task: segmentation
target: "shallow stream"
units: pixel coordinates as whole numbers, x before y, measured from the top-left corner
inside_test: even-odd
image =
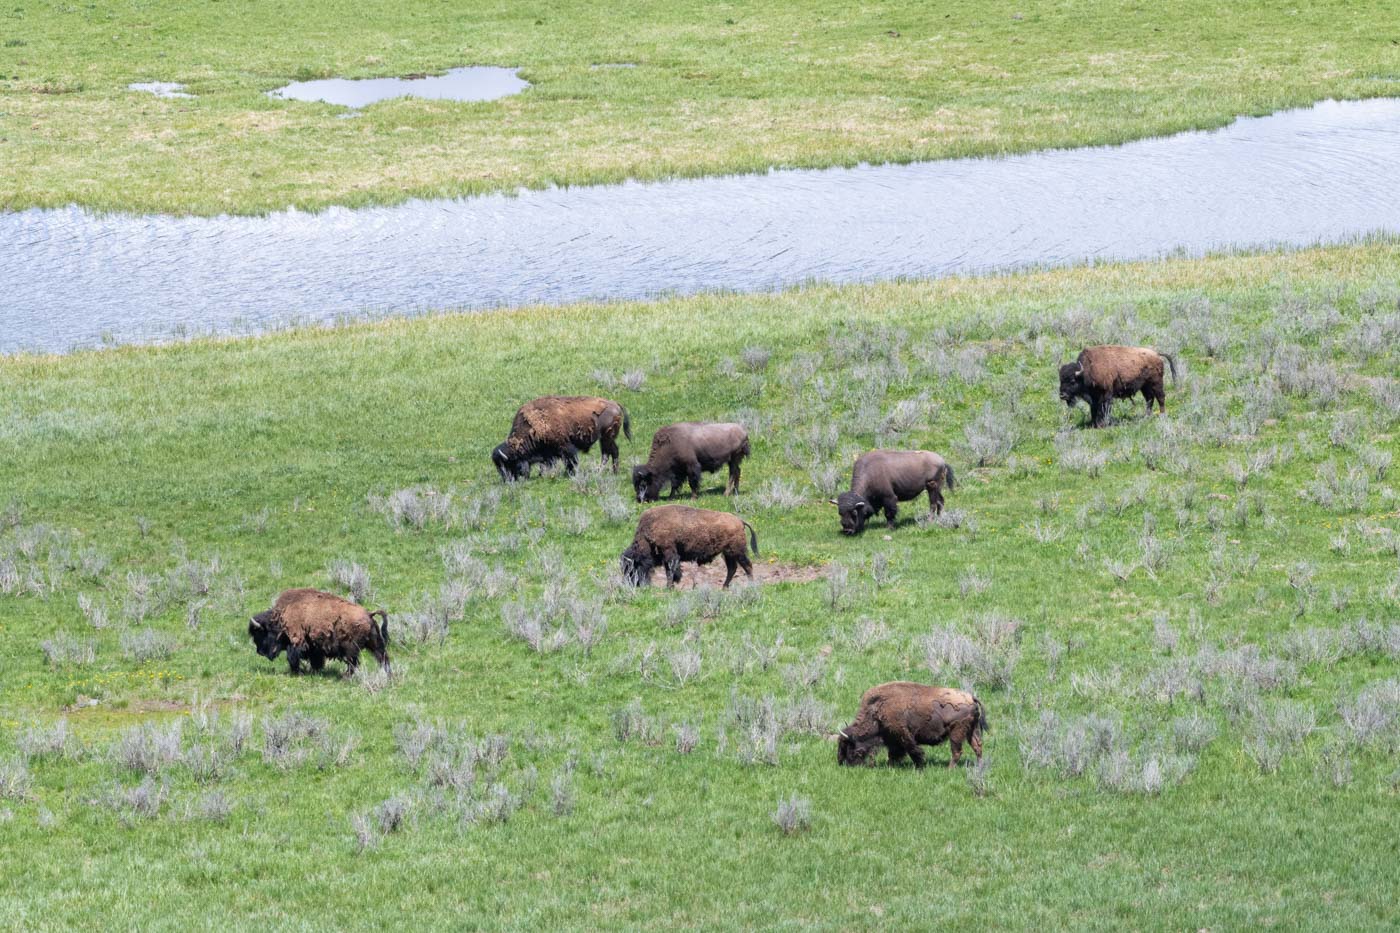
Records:
[[[0,213],[0,353],[164,340],[181,334],[247,332],[350,316],[651,296],[707,290],[767,290],[811,281],[850,282],[934,276],[1244,248],[1343,241],[1373,232],[1400,233],[1400,99],[1337,102],[1236,121],[1221,130],[1185,133],[1117,146],[1048,151],[1015,156],[820,170],[778,170],[752,175],[537,191],[312,214],[289,210],[262,217],[101,216],[78,208]]]

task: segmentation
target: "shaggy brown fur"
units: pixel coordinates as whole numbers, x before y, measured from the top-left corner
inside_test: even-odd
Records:
[[[642,514],[633,542],[621,556],[622,573],[636,586],[649,584],[653,568],[659,564],[666,569],[669,586],[681,581],[680,562],[689,561],[703,565],[722,555],[725,561],[727,571],[723,587],[729,586],[737,568],[742,567],[749,577],[754,575],[747,551],[744,531],[747,527],[754,554],[758,553],[756,534],[748,523],[732,514],[677,505],[653,507]]]
[[[858,458],[853,466],[851,490],[830,501],[837,506],[843,534],[853,535],[863,531],[867,520],[882,509],[889,527],[894,529],[899,502],[912,500],[927,492],[931,514],[941,513],[944,503],[942,488],[954,489],[955,479],[953,469],[938,454],[928,451],[873,450]]]
[[[620,429],[630,442],[632,437],[630,417],[624,408],[616,402],[604,398],[546,396],[528,402],[517,411],[508,438],[492,452],[492,459],[504,479],[527,477],[533,464],[550,464],[562,458],[570,474],[576,469],[579,453],[589,451],[594,443],[600,443],[603,462],[611,461],[615,473],[620,452],[616,440]]]
[[[306,659],[314,671],[322,670],[326,659],[342,659],[346,664],[345,676],[350,677],[357,668],[361,649],[368,649],[387,672],[390,666],[387,650],[387,615],[381,610],[369,612],[359,605],[329,593],[309,588],[284,590],[269,610],[252,617],[248,630],[259,653],[271,660],[285,649],[292,674],[300,674],[302,658]],[[376,615],[381,621],[377,627],[374,620]]]
[[[639,501],[653,501],[659,498],[662,486],[669,481],[671,497],[676,497],[682,483],[688,480],[693,498],[698,496],[702,472],[712,472],[727,464],[729,472],[725,496],[737,492],[740,476],[740,463],[750,452],[748,434],[741,424],[733,423],[683,422],[666,426],[655,433],[647,463],[633,467],[633,484]]]
[[[1075,362],[1060,367],[1060,397],[1071,407],[1081,398],[1089,405],[1092,427],[1102,427],[1108,424],[1113,399],[1129,398],[1141,391],[1150,413],[1155,402],[1160,413],[1165,411],[1164,373],[1166,366],[1170,366],[1174,385],[1177,374],[1174,358],[1148,348],[1103,345],[1083,349]]]
[[[862,764],[874,749],[883,744],[887,748],[890,762],[897,763],[908,755],[920,770],[926,764],[921,745],[933,746],[947,740],[951,749],[950,768],[960,761],[963,742],[970,743],[977,758],[982,758],[982,733],[988,727],[982,704],[972,694],[959,690],[907,682],[889,682],[871,688],[862,695],[858,712],[853,722],[840,733],[838,740],[838,763],[844,765]]]

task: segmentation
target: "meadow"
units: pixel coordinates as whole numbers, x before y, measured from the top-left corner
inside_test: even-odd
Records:
[[[1395,806],[1400,787],[1400,518],[1393,463],[1400,412],[1400,245],[1382,240],[1346,247],[993,277],[431,317],[167,346],[0,359],[0,919],[13,928],[371,927],[915,927],[1372,928],[1396,924]],[[487,459],[521,401],[550,392],[609,395],[629,408],[637,434],[622,465],[642,460],[654,429],[680,419],[739,419],[749,426],[755,450],[732,502],[709,480],[699,506],[735,510],[757,526],[762,560],[809,570],[816,580],[716,589],[631,591],[616,574],[640,510],[625,476],[599,470],[596,449],[579,472],[503,485]],[[931,751],[929,768],[838,768],[831,738],[869,685],[899,678],[973,688],[992,720],[984,763],[946,770],[947,746]],[[389,610],[393,679],[367,659],[357,677],[292,676],[253,653],[246,618],[288,585],[323,586]],[[936,449],[961,480],[937,521],[906,505],[898,529],[842,538],[829,497],[844,487],[853,454],[876,445]],[[1149,344],[1176,354],[1184,370],[1161,418],[1120,402],[1115,426],[1095,432],[1056,398],[1056,367],[1089,343]]]
[[[388,0],[310,0],[290,5],[259,0],[194,4],[155,0],[77,4],[52,0],[22,0],[0,11],[0,210],[79,205],[98,210],[215,214],[364,205],[536,187],[962,156],[1111,143],[1227,122],[1328,99],[1394,95],[1400,75],[1400,7],[1392,0],[1362,4],[1328,0],[1290,6],[1264,2],[1013,2],[708,4],[695,2],[402,4]],[[485,104],[399,100],[370,107],[351,120],[340,107],[273,100],[265,93],[296,79],[398,76],[473,64],[516,66],[533,87],[520,95]],[[161,99],[126,89],[129,82],[182,81],[194,99]]]

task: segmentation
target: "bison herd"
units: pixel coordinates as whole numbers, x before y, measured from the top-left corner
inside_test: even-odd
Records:
[[[921,746],[950,742],[950,767],[958,763],[966,742],[980,761],[987,720],[980,700],[965,691],[895,681],[872,687],[862,695],[856,717],[837,737],[838,764],[860,765],[881,745],[893,764],[909,757],[918,769],[926,763]],[[314,672],[322,670],[326,660],[342,660],[347,678],[355,673],[361,651],[369,651],[388,674],[388,615],[313,588],[282,591],[271,608],[251,617],[248,630],[258,654],[272,661],[285,651],[291,673],[299,674],[304,660]],[[619,403],[605,398],[549,396],[529,401],[517,410],[507,439],[491,451],[491,460],[503,481],[526,480],[535,465],[548,468],[562,461],[566,472],[574,473],[580,456],[598,443],[603,461],[618,472],[618,433],[632,440],[631,417]],[[758,554],[757,534],[749,523],[732,514],[680,505],[661,505],[642,512],[632,541],[619,558],[623,579],[636,586],[648,585],[657,566],[663,569],[668,587],[680,583],[682,562],[704,565],[720,557],[726,564],[725,588],[740,568],[752,579],[750,553]],[[668,484],[671,499],[688,483],[692,500],[699,496],[702,474],[728,467],[725,496],[738,492],[742,461],[751,453],[748,432],[737,423],[681,422],[660,428],[654,435],[647,461],[632,468],[632,484],[638,502],[655,502]],[[894,528],[899,504],[927,494],[931,516],[942,512],[945,491],[955,488],[954,470],[941,456],[930,451],[876,449],[859,456],[853,465],[850,489],[834,499],[843,535],[860,535],[869,519],[882,512],[889,527]],[[1060,397],[1069,407],[1082,399],[1089,407],[1091,427],[1106,427],[1113,400],[1143,394],[1149,410],[1165,411],[1164,374],[1169,367],[1175,384],[1176,360],[1146,347],[1094,346],[1060,368]]]

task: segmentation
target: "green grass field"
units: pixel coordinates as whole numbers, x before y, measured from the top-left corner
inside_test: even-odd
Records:
[[[1381,241],[1355,247],[966,280],[437,317],[217,342],[0,361],[0,918],[7,927],[623,927],[1374,928],[1395,925],[1400,727],[1400,523],[1391,461],[1400,414],[1400,246]],[[639,511],[624,478],[589,470],[504,488],[486,459],[521,401],[546,392],[605,393],[629,407],[638,432],[623,465],[643,456],[653,430],[675,419],[743,418],[756,439],[737,501],[707,493],[700,505],[738,511],[757,525],[763,559],[824,569],[827,579],[717,593],[629,592],[610,581]],[[870,684],[904,678],[975,687],[992,718],[985,769],[895,768],[838,769],[829,736]],[[245,622],[285,585],[366,586],[365,601],[389,610],[396,678],[293,677],[252,653]],[[847,476],[852,453],[878,443],[940,450],[960,473],[944,523],[914,522],[843,539],[827,498]],[[1088,342],[1148,343],[1177,352],[1186,369],[1161,419],[1121,403],[1116,427],[1091,432],[1056,399],[1055,367]],[[251,102],[254,74],[195,88]],[[773,815],[796,796],[787,834]],[[627,43],[580,59],[634,55]],[[212,204],[187,190],[180,206]]]
[[[79,4],[26,0],[0,12],[0,209],[79,204],[98,209],[209,214],[364,204],[540,186],[957,156],[1105,143],[1225,123],[1238,114],[1260,114],[1325,98],[1394,95],[1400,76],[1400,6],[1391,0],[1370,3],[1070,2],[705,4],[692,2],[403,4],[386,0],[186,3],[146,0]],[[270,100],[264,93],[294,79],[404,75],[468,64],[517,65],[534,87],[519,96],[481,105],[401,100],[369,107],[358,119],[342,120],[340,107]],[[183,81],[195,100],[163,100],[125,89],[130,82]]]

